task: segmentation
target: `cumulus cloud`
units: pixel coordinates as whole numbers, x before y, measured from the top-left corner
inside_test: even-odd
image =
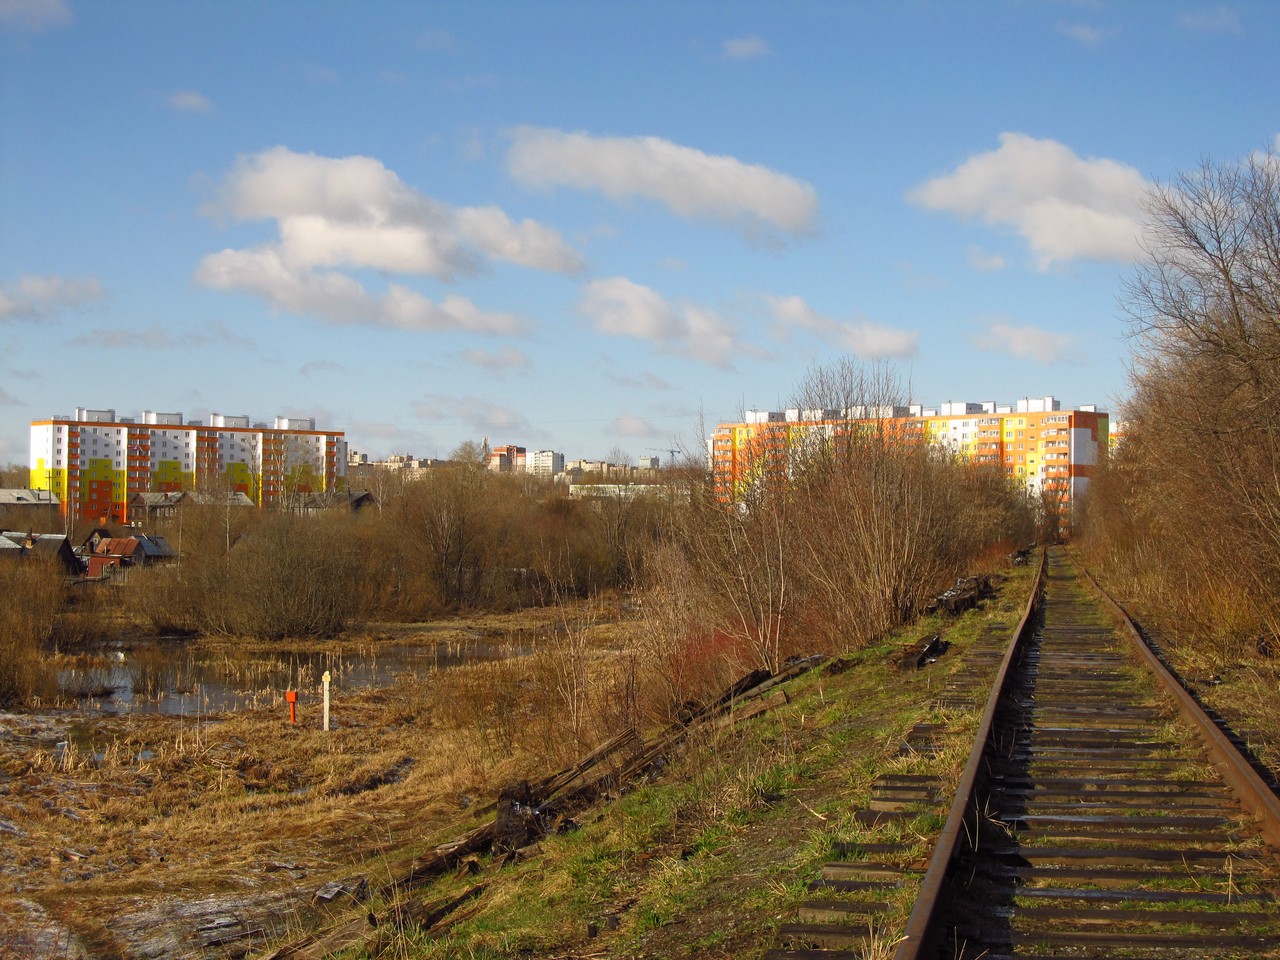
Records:
[[[612,432],[617,435],[635,438],[646,438],[658,436],[660,432],[655,426],[638,416],[624,413],[618,416],[614,422]]]
[[[907,194],[910,201],[926,209],[952,213],[959,217],[1012,228],[1030,245],[1041,271],[1058,263],[1078,259],[1132,262],[1140,256],[1142,202],[1149,185],[1135,168],[1110,159],[1083,159],[1061,143],[1016,133],[1002,133],[1000,148],[971,157],[953,172],[924,183]]]
[[[65,0],[0,0],[0,24],[6,28],[21,31],[36,32],[68,25],[72,22],[73,17],[69,6]]]
[[[566,186],[586,190],[597,190],[614,201],[636,197],[657,201],[682,218],[713,220],[742,230],[749,235],[780,233],[800,235],[813,231],[819,210],[816,192],[810,184],[760,165],[748,164],[729,156],[712,155],[656,137],[603,137],[543,128],[519,127],[509,133],[512,143],[507,156],[508,171],[518,182],[531,187]]]
[[[1074,349],[1074,339],[1071,335],[1054,333],[1029,326],[1018,326],[1002,321],[991,322],[985,332],[973,339],[979,349],[989,352],[1007,353],[1013,356],[1046,364],[1071,360]]]
[[[633,389],[666,390],[671,389],[671,383],[665,379],[650,371],[644,371],[637,375],[621,373],[615,370],[607,369],[614,363],[613,358],[605,356],[598,356],[597,361],[604,369],[604,376],[612,382],[620,386]]]
[[[831,347],[850,352],[868,360],[912,358],[918,354],[919,334],[878,325],[868,320],[838,321],[816,311],[800,296],[766,296],[765,301],[778,326],[779,332],[785,336],[797,329],[809,331]]]
[[[1059,34],[1070,39],[1083,46],[1092,48],[1100,45],[1111,33],[1106,30],[1086,23],[1059,23],[1056,28]]]
[[[513,370],[529,369],[531,365],[530,359],[523,351],[511,346],[506,346],[497,351],[488,351],[477,348],[465,350],[461,355],[464,362],[498,374]]]
[[[205,212],[244,221],[275,220],[280,242],[242,250],[227,250],[204,257],[195,280],[215,289],[248,291],[281,309],[344,324],[364,323],[410,329],[465,329],[486,332],[515,332],[521,325],[505,314],[483,314],[464,298],[451,296],[438,305],[402,285],[390,283],[384,296],[373,295],[344,270],[372,269],[383,273],[427,276],[446,281],[481,271],[491,259],[558,273],[578,273],[585,264],[554,230],[531,220],[515,222],[496,206],[453,208],[410,187],[375,158],[356,156],[334,159],[277,148],[240,159]]]
[[[648,341],[660,350],[724,368],[729,366],[734,355],[741,350],[734,327],[712,310],[695,304],[669,302],[658,292],[623,277],[613,277],[590,282],[583,288],[578,309],[589,318],[598,332]]]
[[[1007,264],[1004,258],[997,254],[988,253],[977,245],[969,247],[968,256],[970,265],[975,269],[982,272],[989,272],[1004,269]]]
[[[384,296],[374,295],[350,276],[332,271],[295,269],[285,262],[279,249],[267,247],[246,250],[229,249],[205,257],[195,273],[196,282],[215,290],[248,292],[265,301],[274,309],[302,316],[312,316],[335,326],[366,325],[416,331],[460,330],[491,334],[513,334],[523,330],[523,322],[511,314],[482,312],[466,297],[452,295],[437,303],[406,286],[390,283]]]
[[[179,90],[169,94],[168,103],[172,108],[181,112],[195,112],[199,113],[210,112],[213,108],[213,103],[205,96],[196,90]]]
[[[105,294],[97,278],[71,278],[27,275],[8,285],[0,286],[0,322],[11,320],[48,320],[67,310],[78,309],[102,300]]]
[[[311,361],[302,365],[299,369],[299,373],[305,377],[309,377],[314,374],[333,373],[343,372],[346,368],[340,364],[332,361],[324,360]]]
[[[158,324],[142,329],[127,328],[101,329],[92,330],[73,338],[69,342],[71,346],[110,350],[115,349],[134,349],[141,347],[160,349],[188,349],[216,344],[229,344],[244,348],[250,348],[254,345],[249,341],[232,333],[223,321],[215,321],[202,328],[173,331]]]
[[[1177,18],[1177,24],[1181,28],[1198,32],[1213,33],[1228,33],[1239,34],[1243,32],[1242,25],[1236,12],[1225,6],[1220,5],[1216,7],[1180,13]]]
[[[741,61],[770,56],[773,52],[767,42],[758,36],[752,35],[723,40],[721,53],[723,59],[733,61]]]
[[[545,438],[546,432],[536,428],[527,416],[517,410],[486,397],[457,397],[433,393],[414,405],[413,412],[419,419],[426,421],[425,426],[463,427],[501,443],[500,437]]]

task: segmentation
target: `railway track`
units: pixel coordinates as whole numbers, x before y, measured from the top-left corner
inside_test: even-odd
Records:
[[[903,960],[1101,957],[1137,959],[1280,957],[1280,803],[1224,735],[1136,638],[1136,633],[1089,584],[1064,551],[1057,547],[1047,556],[1039,613],[1005,653],[961,782],[922,879],[902,940],[890,946],[882,937],[861,942],[852,935],[842,940],[834,923],[784,927],[782,946],[766,955],[774,960],[874,956]],[[873,876],[875,864],[849,863],[848,875],[868,885],[902,883],[902,876]],[[842,908],[867,932],[875,923],[859,908]]]

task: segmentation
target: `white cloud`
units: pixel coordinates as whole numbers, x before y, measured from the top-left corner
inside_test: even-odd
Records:
[[[1240,34],[1244,32],[1237,13],[1225,6],[1206,8],[1197,11],[1180,13],[1177,18],[1178,27],[1194,31],[1209,33],[1215,32]]]
[[[506,346],[497,351],[488,351],[477,348],[464,350],[461,355],[464,362],[499,374],[507,371],[527,369],[532,365],[530,359],[523,351],[511,346]]]
[[[427,275],[450,281],[458,274],[475,273],[481,266],[481,254],[529,267],[563,273],[582,271],[583,263],[554,230],[530,220],[514,223],[497,207],[452,208],[404,184],[397,175],[374,158],[359,156],[333,159],[277,147],[252,156],[242,157],[224,183],[218,201],[205,208],[210,214],[227,213],[241,220],[275,219],[280,225],[283,257],[294,267],[345,266]]]
[[[415,45],[420,49],[436,52],[453,52],[457,47],[457,41],[454,35],[446,30],[431,29],[425,31],[417,38]]]
[[[630,414],[621,414],[615,420],[613,426],[613,432],[617,435],[635,438],[645,438],[658,436],[660,432],[656,427],[641,417]]]
[[[17,30],[36,32],[68,25],[72,22],[73,16],[66,0],[0,0],[0,25]]]
[[[1019,358],[1032,360],[1046,364],[1071,360],[1074,349],[1074,339],[1071,335],[1054,333],[1029,326],[1017,326],[1001,321],[994,321],[984,333],[974,338],[975,345],[983,351],[1007,353]]]
[[[654,290],[622,277],[595,280],[584,286],[579,303],[579,310],[590,319],[598,332],[648,341],[661,350],[720,367],[728,367],[734,355],[742,350],[732,325],[708,308],[686,303],[672,304]]]
[[[1061,35],[1078,43],[1083,46],[1092,48],[1100,45],[1112,32],[1089,24],[1081,23],[1058,23],[1055,30]]]
[[[563,274],[582,271],[584,262],[552,229],[529,219],[516,223],[496,206],[454,208],[409,187],[375,158],[356,156],[334,159],[277,148],[240,159],[205,212],[241,220],[276,220],[280,242],[246,250],[225,250],[203,259],[195,278],[211,288],[251,292],[278,308],[339,323],[366,323],[414,329],[466,329],[509,333],[520,327],[513,318],[499,314],[483,315],[464,298],[449,297],[439,306],[403,286],[391,283],[385,297],[376,298],[343,270],[372,269],[383,273],[428,276],[447,281],[479,272],[490,259]]]
[[[229,344],[244,349],[253,349],[253,343],[232,333],[223,321],[215,321],[199,329],[191,329],[175,332],[159,324],[143,329],[124,328],[91,330],[68,341],[71,346],[99,349],[135,349],[141,347],[160,349],[188,349],[216,344]]]
[[[195,90],[179,90],[170,94],[167,101],[172,108],[181,112],[210,112],[213,108],[213,104],[207,97]]]
[[[316,65],[311,65],[304,68],[303,76],[308,83],[318,86],[328,86],[337,85],[340,81],[340,77],[337,71],[332,68]]]
[[[292,269],[282,258],[278,249],[262,247],[250,250],[227,250],[204,257],[196,272],[195,281],[212,289],[245,292],[258,296],[274,309],[316,318],[335,326],[363,325],[420,331],[462,330],[490,334],[511,334],[520,332],[523,325],[517,317],[502,313],[484,313],[467,298],[451,295],[438,304],[403,285],[389,284],[386,294],[376,297],[350,276],[332,271],[311,271]]]
[[[508,170],[517,181],[532,187],[566,186],[587,190],[597,190],[614,201],[635,197],[658,201],[680,217],[712,220],[738,228],[751,235],[776,231],[799,236],[813,230],[818,212],[817,194],[811,185],[763,166],[744,163],[732,157],[712,155],[656,137],[602,137],[543,128],[521,127],[509,132],[512,144],[507,156]]]
[[[102,300],[105,294],[97,278],[68,278],[53,276],[27,276],[20,277],[16,283],[0,287],[0,323],[9,320],[47,320],[67,310],[78,309]]]
[[[474,162],[484,159],[487,155],[488,151],[483,133],[479,127],[471,127],[461,132],[458,143],[458,148],[461,156],[467,161]]]
[[[1132,262],[1140,256],[1142,202],[1149,185],[1135,168],[1110,159],[1082,159],[1066,146],[1051,140],[1039,140],[1019,133],[1002,133],[1000,149],[972,156],[953,172],[924,183],[909,193],[908,200],[927,209],[949,212],[966,219],[979,218],[985,223],[1011,227],[1028,242],[1042,271],[1062,261],[1084,259]]]
[[[765,296],[765,302],[777,322],[780,334],[786,336],[796,329],[807,330],[832,347],[850,352],[868,360],[912,358],[918,354],[919,334],[877,325],[866,319],[851,322],[834,320],[816,311],[800,296]]]
[[[426,421],[425,426],[465,426],[499,444],[507,441],[503,438],[546,438],[546,432],[534,427],[528,417],[516,410],[486,397],[458,397],[433,393],[414,405],[413,412],[420,419]]]
[[[342,365],[332,361],[322,360],[308,362],[302,365],[299,369],[299,373],[305,377],[309,377],[314,374],[335,373],[344,372],[346,368]]]
[[[516,225],[496,206],[459,208],[456,212],[456,224],[461,237],[492,258],[531,268],[567,274],[579,272],[584,269],[583,260],[565,245],[557,231],[527,218]]]
[[[726,60],[741,61],[770,56],[773,52],[766,41],[758,36],[752,35],[727,39],[722,43],[722,58]]]
[[[603,373],[608,380],[621,386],[633,389],[660,390],[671,390],[671,383],[650,371],[644,371],[638,375],[623,374],[606,368]],[[602,366],[607,367],[613,363],[613,358],[605,356],[599,356],[596,361]]]
[[[970,247],[968,253],[968,259],[971,266],[975,269],[982,272],[989,272],[1004,269],[1007,265],[1005,258],[997,254],[988,253],[980,247],[975,245]]]

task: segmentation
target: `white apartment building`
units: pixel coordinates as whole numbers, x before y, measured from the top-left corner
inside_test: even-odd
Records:
[[[202,420],[184,421],[183,414],[144,411],[141,417],[118,417],[113,409],[77,408],[73,416],[59,415],[30,424],[30,488],[50,491],[62,502],[64,514],[128,523],[128,498],[135,493],[211,489],[243,493],[262,506],[276,506],[292,495],[341,489],[345,484],[347,453],[342,431],[317,430],[314,419],[277,417],[271,422],[252,422],[248,416],[211,415],[207,423]]]
[[[536,476],[552,478],[564,472],[565,468],[565,454],[550,450],[539,450],[527,455],[526,461],[527,471]]]

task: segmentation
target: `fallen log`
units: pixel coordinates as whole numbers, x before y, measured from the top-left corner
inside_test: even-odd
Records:
[[[413,902],[397,904],[390,908],[380,922],[389,924],[398,929],[403,929],[407,926],[416,926],[428,930],[434,928],[463,905],[480,896],[487,889],[487,884],[482,883],[472,887],[457,896],[425,902]]]
[[[438,929],[460,907],[480,896],[486,889],[487,884],[477,884],[457,896],[424,902],[402,901],[394,903],[380,915],[369,913],[348,919],[319,937],[305,937],[268,955],[267,960],[323,960],[340,951],[366,947],[383,936],[386,928],[401,930],[413,925],[428,930]]]
[[[757,716],[770,710],[784,705],[790,701],[786,691],[779,691],[766,698],[755,698],[742,706],[719,718],[715,722],[715,729],[726,729],[743,721]]]
[[[402,887],[412,885],[452,870],[465,856],[487,850],[493,841],[494,823],[490,822],[483,825],[416,858],[407,872],[380,889],[384,895]]]

